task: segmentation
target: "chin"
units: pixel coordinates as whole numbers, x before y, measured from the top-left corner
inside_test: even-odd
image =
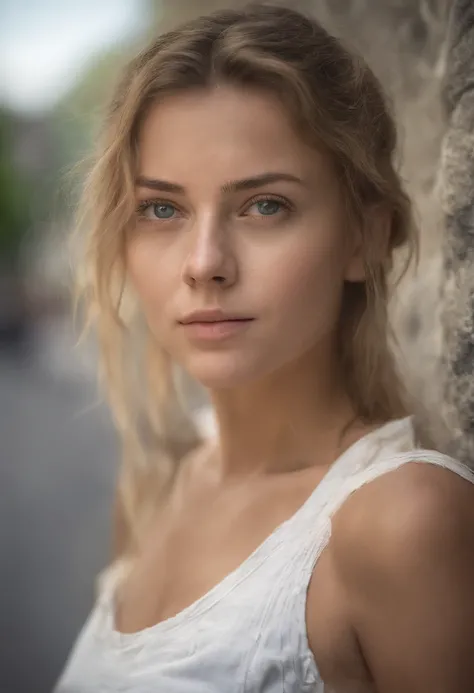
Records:
[[[250,384],[264,375],[263,370],[263,366],[259,367],[256,363],[247,359],[239,358],[230,354],[208,353],[197,358],[192,358],[183,363],[183,368],[191,377],[201,385],[208,390],[215,390],[232,389]]]

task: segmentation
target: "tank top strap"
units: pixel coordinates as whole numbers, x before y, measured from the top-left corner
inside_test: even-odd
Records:
[[[293,523],[300,531],[303,526],[314,526],[314,521],[319,521],[322,515],[327,515],[327,508],[336,499],[341,498],[342,503],[348,486],[352,483],[352,479],[358,479],[359,475],[374,468],[380,460],[407,451],[414,449],[414,437],[411,417],[406,417],[386,424],[362,437],[338,457],[297,514]]]
[[[304,518],[304,522],[299,527],[295,526],[294,531],[299,533],[299,538],[294,536],[295,546],[299,546],[302,561],[303,583],[309,581],[317,560],[327,545],[331,537],[331,531],[332,519],[335,514],[349,498],[354,493],[364,486],[385,474],[395,470],[408,463],[419,463],[435,465],[447,469],[474,484],[474,471],[462,463],[448,456],[433,450],[423,449],[415,449],[391,454],[380,456],[365,465],[356,463],[353,471],[344,478],[334,475],[324,490],[324,499],[320,498],[318,504],[314,503]]]
[[[380,458],[374,461],[366,467],[357,469],[353,474],[343,481],[338,491],[328,501],[325,508],[325,513],[329,519],[352,494],[368,483],[387,473],[394,471],[403,465],[409,463],[422,463],[434,465],[445,468],[457,474],[466,480],[474,484],[474,471],[462,463],[448,456],[433,450],[421,449],[415,449],[410,451],[406,451]]]

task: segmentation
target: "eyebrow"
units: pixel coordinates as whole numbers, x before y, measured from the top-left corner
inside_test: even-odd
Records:
[[[303,181],[293,174],[281,172],[267,172],[248,178],[227,182],[221,188],[221,192],[226,193],[240,192],[257,188],[276,182],[292,182],[300,185],[304,185]],[[168,181],[138,176],[135,182],[137,187],[141,187],[162,192],[181,194],[185,194],[186,190],[183,186]]]

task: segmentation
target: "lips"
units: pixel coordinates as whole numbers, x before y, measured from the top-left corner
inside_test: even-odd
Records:
[[[203,320],[205,319],[197,320],[192,320],[184,322],[180,323],[184,325],[203,324],[208,324],[208,325],[220,323],[244,322],[251,321],[251,318],[222,318],[224,319],[212,320]]]
[[[222,314],[220,316],[214,315],[196,315],[190,316],[185,320],[179,322],[189,339],[202,342],[222,341],[238,335],[247,329],[253,318],[232,317],[223,317]]]
[[[226,313],[220,310],[208,310],[206,311],[196,311],[185,316],[179,320],[179,323],[183,325],[198,324],[204,324],[226,322],[246,322],[253,319],[249,317],[230,313]]]

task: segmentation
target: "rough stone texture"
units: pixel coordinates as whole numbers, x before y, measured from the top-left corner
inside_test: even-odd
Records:
[[[457,0],[453,3],[447,47],[446,73],[443,94],[448,124],[443,144],[439,183],[444,219],[443,255],[444,269],[442,288],[442,313],[443,345],[440,366],[443,402],[443,414],[449,433],[443,444],[451,453],[468,464],[474,464],[474,274],[473,270],[474,252],[474,5],[471,0]]]

